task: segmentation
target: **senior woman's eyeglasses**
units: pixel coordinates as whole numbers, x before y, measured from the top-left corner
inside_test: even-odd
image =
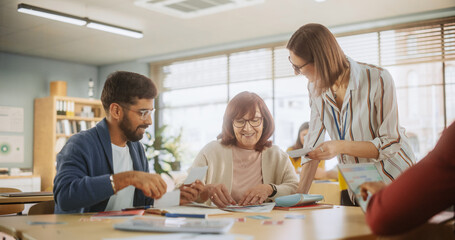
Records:
[[[261,125],[263,117],[258,117],[249,120],[241,119],[236,119],[233,121],[233,125],[238,128],[242,128],[246,125],[247,121],[252,127],[257,127]]]
[[[292,66],[294,70],[297,74],[301,74],[303,73],[299,70],[301,69],[310,63],[312,62],[310,61],[300,66],[295,65],[291,60],[289,55],[288,58],[288,59]]]

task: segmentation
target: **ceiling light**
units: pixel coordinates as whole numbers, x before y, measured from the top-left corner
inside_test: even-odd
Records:
[[[63,22],[91,28],[104,31],[122,35],[135,38],[142,38],[143,36],[142,32],[109,24],[88,19],[89,18],[84,18],[50,10],[21,3],[18,6],[18,11],[20,12],[29,14],[46,18]]]
[[[18,11],[20,12],[29,14],[46,18],[63,22],[77,25],[82,26],[88,23],[85,19],[67,14],[63,13],[56,12],[51,10],[41,8],[21,3],[21,4],[18,5]]]
[[[90,28],[100,30],[117,34],[131,37],[136,38],[142,38],[143,36],[143,34],[141,32],[133,30],[115,26],[99,22],[91,21],[86,25],[86,26]]]

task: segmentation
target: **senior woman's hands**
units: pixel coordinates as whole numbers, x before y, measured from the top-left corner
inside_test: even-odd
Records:
[[[224,184],[210,184],[206,185],[202,193],[201,194],[201,201],[205,201],[209,198],[214,204],[220,208],[224,208],[229,205],[233,205],[237,204],[230,194],[228,190]]]
[[[263,203],[272,193],[273,191],[272,187],[268,184],[261,184],[249,189],[245,192],[244,197],[240,200],[238,204],[242,206],[247,205],[254,205]]]

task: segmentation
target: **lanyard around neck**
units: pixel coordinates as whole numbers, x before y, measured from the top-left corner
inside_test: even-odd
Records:
[[[343,129],[343,132],[340,132],[340,130],[336,116],[336,114],[335,114],[333,106],[331,106],[332,110],[333,116],[334,117],[337,130],[340,140],[345,140],[346,128],[347,116],[347,112],[348,112],[346,109],[345,118]],[[349,102],[347,106],[348,108],[349,104]],[[341,118],[340,120],[342,120]]]

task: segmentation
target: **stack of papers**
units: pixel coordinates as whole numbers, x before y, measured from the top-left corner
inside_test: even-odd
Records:
[[[178,218],[160,218],[143,216],[141,217],[136,217],[114,225],[115,229],[132,231],[140,231],[163,232],[185,232],[208,233],[225,233],[230,230],[234,223],[234,219],[200,219]]]
[[[234,212],[245,212],[262,213],[271,212],[275,205],[274,201],[269,203],[265,203],[258,205],[252,205],[242,206],[234,205],[230,205],[223,209],[224,210]]]

